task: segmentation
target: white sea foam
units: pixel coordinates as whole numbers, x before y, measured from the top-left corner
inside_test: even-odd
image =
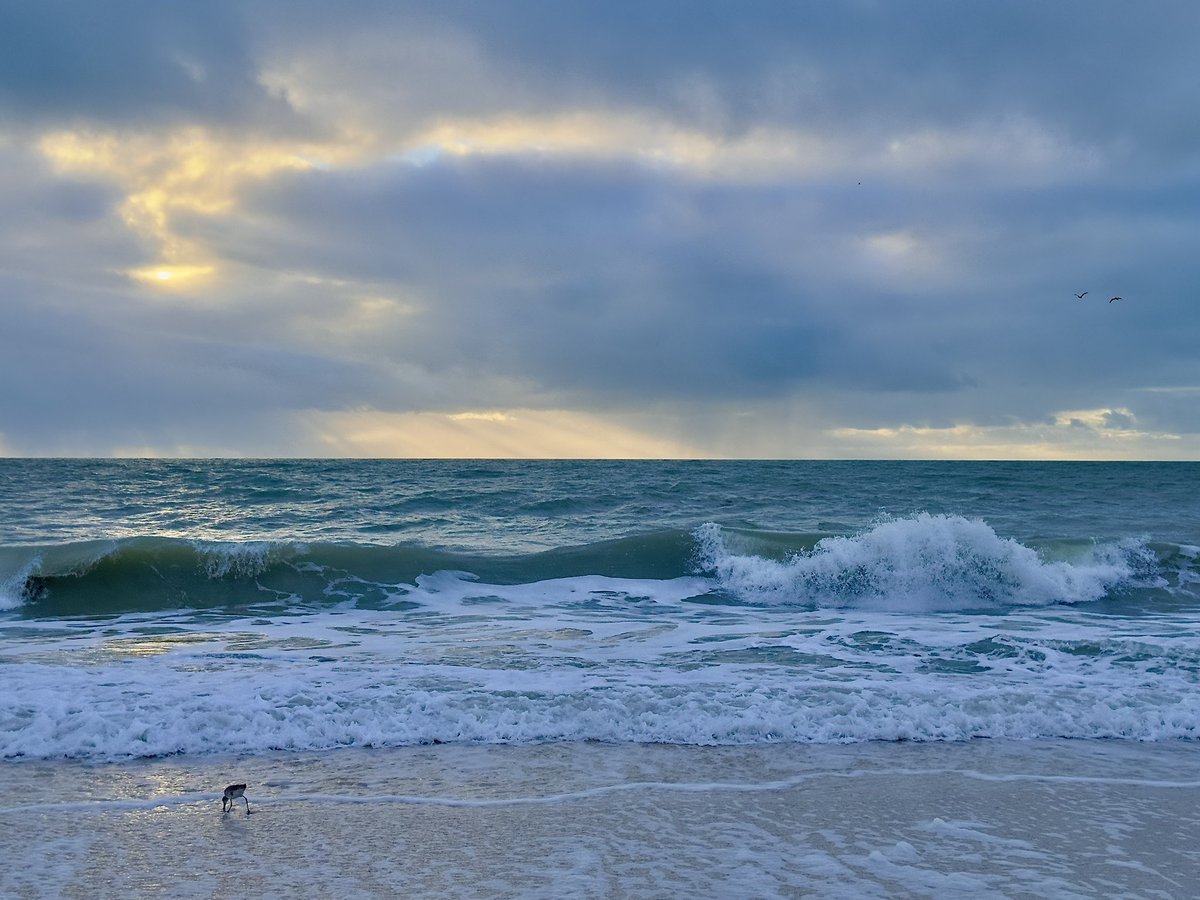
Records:
[[[117,550],[119,543],[112,541],[88,541],[69,545],[61,545],[48,550],[31,547],[13,546],[0,548],[0,611],[17,609],[25,603],[24,591],[30,577],[44,574],[49,567],[57,574],[77,575],[86,571]]]
[[[783,561],[732,551],[726,532],[711,522],[697,530],[701,568],[715,576],[722,588],[746,602],[805,606],[810,608],[856,606],[899,611],[925,612],[1093,601],[1134,578],[1154,556],[1140,541],[1129,541],[1095,547],[1084,560],[1046,562],[1033,549],[999,535],[983,521],[955,516],[922,514],[883,522],[857,536],[825,538],[811,550]]]
[[[107,623],[104,632],[60,622],[43,636],[0,643],[6,690],[0,694],[0,756],[108,758],[396,745],[430,742],[525,743],[586,740],[704,745],[779,742],[841,743],[880,740],[962,740],[978,737],[1130,738],[1149,741],[1200,737],[1200,635],[1161,618],[1126,622],[1119,636],[1102,623],[1034,611],[917,618],[886,613],[696,604],[680,600],[644,599],[654,584],[595,578],[508,587],[476,584],[445,575],[417,608],[401,612],[344,610],[266,620],[189,621],[181,612],[174,626],[160,614]]]
[[[433,741],[495,743],[591,740],[701,745],[776,742],[854,742],[870,740],[960,740],[979,736],[1021,739],[1054,736],[1081,738],[1122,737],[1146,740],[1199,737],[1200,705],[1193,691],[1170,700],[1145,683],[1125,690],[1120,704],[1112,702],[1113,681],[1070,691],[1029,684],[975,690],[929,679],[829,686],[807,678],[790,687],[776,681],[765,688],[729,673],[727,684],[622,685],[612,678],[530,679],[491,691],[464,678],[456,687],[453,672],[434,673],[405,665],[386,681],[380,672],[361,672],[331,680],[327,670],[248,672],[242,667],[219,674],[180,673],[163,666],[142,666],[136,678],[109,666],[99,671],[71,670],[48,684],[41,673],[16,671],[11,682],[21,700],[0,700],[0,756],[108,758],[414,744]],[[1187,687],[1174,678],[1170,688]]]
[[[27,555],[22,559],[5,559],[7,571],[0,570],[0,611],[4,611],[16,609],[24,603],[23,590],[29,576],[38,571],[42,563],[40,554]]]

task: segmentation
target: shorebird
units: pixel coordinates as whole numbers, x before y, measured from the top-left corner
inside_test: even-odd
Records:
[[[1085,295],[1089,292],[1085,290],[1084,292],[1080,293],[1076,293],[1075,296],[1079,299],[1083,299]]]
[[[233,808],[237,798],[243,799],[246,805],[246,814],[250,815],[249,803],[244,793],[247,785],[243,783],[241,784],[231,784],[224,789],[222,800],[222,805],[223,813]]]
[[[1114,296],[1109,299],[1109,303],[1123,299],[1119,296]]]

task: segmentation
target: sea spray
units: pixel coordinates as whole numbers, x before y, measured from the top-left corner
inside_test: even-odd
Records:
[[[812,548],[779,560],[731,549],[729,533],[712,522],[697,529],[699,567],[716,579],[721,588],[744,602],[793,605],[809,608],[859,606],[898,611],[927,612],[1093,601],[1134,578],[1154,557],[1141,541],[1129,540],[1093,548],[1084,559],[1074,562],[1043,560],[1036,551],[1012,539],[1000,537],[986,522],[961,516],[925,514],[886,520],[856,535],[825,537]]]

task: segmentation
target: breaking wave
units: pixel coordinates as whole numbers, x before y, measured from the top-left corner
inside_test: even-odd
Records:
[[[651,595],[655,584],[698,575],[709,585],[708,602],[795,606],[808,609],[850,607],[902,612],[946,612],[1080,603],[1175,588],[1192,595],[1200,581],[1194,547],[1152,546],[1137,537],[1098,545],[1082,538],[1036,549],[997,534],[985,521],[957,516],[920,514],[881,522],[857,535],[774,534],[736,530],[708,522],[692,531],[670,530],[528,554],[472,554],[414,545],[378,545],[258,541],[220,542],[148,537],[0,549],[0,609],[35,616],[81,616],[188,609],[272,609],[349,604],[366,608],[391,608],[399,599],[421,602],[420,585],[437,573],[454,573],[485,593],[490,588],[595,576],[643,582]]]
[[[1048,560],[1036,551],[1012,539],[1002,538],[983,521],[956,516],[924,514],[882,522],[855,537],[823,537],[812,546],[777,559],[747,551],[755,540],[707,523],[697,531],[700,566],[717,580],[721,588],[744,602],[794,605],[811,608],[856,606],[898,611],[934,612],[1096,601],[1130,585],[1164,585],[1165,581],[1155,576],[1158,560],[1153,550],[1140,540],[1128,539],[1113,544],[1078,546],[1073,560]]]

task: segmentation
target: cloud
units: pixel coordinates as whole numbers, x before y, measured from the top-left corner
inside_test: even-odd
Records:
[[[52,294],[13,280],[0,279],[5,305],[5,327],[0,332],[0,379],[18,389],[0,392],[0,423],[14,452],[99,453],[128,443],[203,446],[222,453],[253,446],[287,447],[287,439],[271,433],[292,410],[350,406],[371,393],[373,374],[365,365],[250,335],[238,328],[224,328],[203,315],[193,317],[177,310],[149,309],[136,302],[114,302],[109,292],[76,288]]]
[[[280,266],[327,283],[382,282],[414,297],[391,331],[394,355],[437,369],[449,358],[458,365],[542,384],[548,389],[602,397],[774,394],[813,378],[902,390],[950,390],[963,384],[961,374],[862,326],[863,300],[827,294],[836,278],[822,246],[797,247],[789,234],[762,227],[756,201],[635,168],[585,164],[554,166],[477,159],[417,167],[398,163],[347,173],[312,172],[283,178],[246,197],[245,215],[237,219],[195,219],[180,227],[217,256],[239,256],[244,264]],[[811,233],[812,223],[802,219],[796,225]]]
[[[649,4],[620,0],[601,5],[553,0],[437,4],[349,2],[335,6],[312,2],[210,3],[199,6],[121,0],[103,5],[54,0],[36,5],[10,5],[0,16],[0,105],[23,122],[151,127],[193,124],[264,132],[325,134],[368,131],[396,139],[451,121],[484,121],[506,116],[561,119],[585,110],[652,121],[667,129],[733,140],[759,130],[805,131],[921,155],[943,155],[961,135],[1032,127],[1041,137],[1030,147],[1083,146],[1117,159],[1155,162],[1193,158],[1200,125],[1174,112],[1187,107],[1194,66],[1191,41],[1200,11],[1184,2],[1158,4],[1154,16],[1120,2],[1009,3],[977,8],[946,0],[927,0],[917,10],[858,0],[813,6],[770,0],[698,6],[685,0]]]
[[[268,91],[260,81],[251,35],[237,4],[219,0],[201,5],[165,5],[145,0],[114,0],[101,5],[60,0],[32,4],[7,4],[0,12],[0,107],[10,121],[30,126],[51,128],[84,123],[136,128],[198,122],[258,130],[278,130],[300,133],[308,128],[283,98]]]
[[[272,22],[266,80],[315,117],[329,118],[346,108],[355,122],[401,134],[448,117],[559,115],[577,110],[625,110],[686,130],[732,138],[763,127],[812,130],[887,146],[894,140],[923,152],[946,145],[942,139],[914,143],[913,137],[1016,121],[1036,124],[1051,137],[1123,158],[1140,157],[1160,165],[1168,158],[1192,157],[1198,126],[1187,117],[1169,114],[1188,105],[1187,72],[1194,74],[1190,36],[1200,22],[1200,12],[1185,2],[1158,5],[1155,16],[1121,3],[1010,3],[979,8],[945,0],[931,0],[914,9],[870,2],[803,5],[776,1],[702,5],[682,1],[653,3],[505,2],[439,4],[436,16],[420,4],[354,4],[332,9],[289,6],[290,15]],[[273,19],[274,7],[260,7],[259,25]]]
[[[1200,14],[1191,4],[1161,4],[1153,16],[1119,3],[965,5],[934,0],[909,9],[856,0],[828,5],[527,2],[206,4],[203,9],[121,0],[100,9],[62,1],[0,11],[0,289],[5,307],[0,376],[18,388],[0,397],[0,433],[21,452],[128,449],[353,452],[331,422],[362,435],[356,446],[412,452],[399,427],[415,427],[430,443],[502,450],[573,453],[572,429],[610,428],[625,453],[820,454],[1179,453],[1200,429],[1193,397],[1200,321],[1194,310],[1200,125],[1181,113],[1199,70],[1191,42]]]
[[[868,429],[842,428],[834,432],[850,446],[859,447],[864,457],[1007,459],[1069,459],[1132,460],[1150,458],[1187,460],[1195,458],[1200,449],[1200,436],[1150,432],[1139,429],[1136,419],[1129,410],[1098,409],[1061,412],[1056,414],[1052,423],[1018,422],[1000,426],[957,425],[939,428],[911,426]]]
[[[465,458],[594,458],[629,459],[679,458],[699,455],[692,447],[637,429],[613,417],[569,411],[529,410],[473,411],[447,415],[427,412],[399,414],[368,410],[313,414],[307,420],[323,455],[349,457]]]
[[[119,188],[125,196],[118,211],[124,225],[148,247],[156,258],[152,263],[126,272],[139,280],[172,287],[216,274],[217,263],[171,228],[171,217],[182,211],[213,215],[232,208],[238,190],[246,183],[280,171],[308,168],[311,164],[294,149],[256,139],[218,138],[202,129],[193,127],[156,135],[70,130],[47,133],[38,143],[42,154],[57,170],[68,175],[94,178]]]
[[[53,283],[71,279],[76,272],[89,283],[112,283],[111,270],[124,264],[131,265],[142,259],[140,243],[122,229],[117,211],[123,197],[119,189],[87,180],[59,176],[34,149],[0,140],[0,243],[0,274]]]
[[[952,390],[985,382],[1017,358],[1043,385],[1093,372],[1100,383],[1123,376],[1110,363],[1131,340],[1152,340],[1113,325],[1161,328],[1168,318],[1114,318],[1116,309],[1076,303],[1066,285],[1045,290],[1071,268],[1080,279],[1092,268],[1096,229],[1060,230],[1050,248],[1038,246],[1056,216],[1006,213],[993,198],[972,196],[925,201],[903,189],[858,208],[848,186],[836,192],[781,184],[756,190],[721,186],[639,167],[576,161],[555,164],[484,158],[415,166],[397,163],[337,172],[313,171],[281,178],[246,196],[245,219],[189,222],[188,234],[252,265],[281,264],[323,279],[385,281],[423,298],[395,338],[407,358],[435,353],[559,385],[585,386],[588,381],[630,391],[777,391],[814,379],[894,391]],[[1163,232],[1122,247],[1110,241],[1105,277],[1116,279],[1116,265],[1170,241]],[[1150,361],[1157,368],[1187,356],[1182,344]]]

